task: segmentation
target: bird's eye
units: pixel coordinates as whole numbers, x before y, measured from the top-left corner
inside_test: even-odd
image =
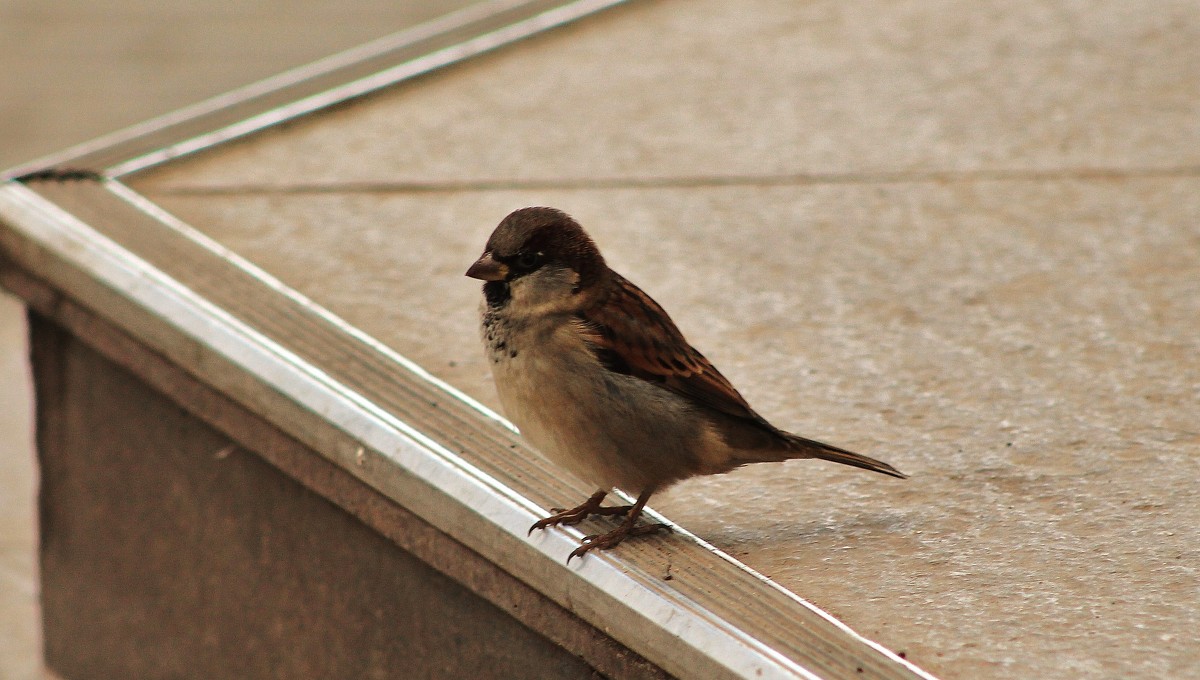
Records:
[[[518,268],[525,271],[532,271],[541,265],[543,260],[543,254],[540,252],[532,252],[526,251],[518,254],[515,263]]]

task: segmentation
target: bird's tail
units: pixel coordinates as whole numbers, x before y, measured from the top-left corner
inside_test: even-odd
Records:
[[[888,464],[870,457],[817,441],[789,433],[779,431],[786,443],[777,460],[784,460],[792,458],[816,458],[877,472],[906,480],[907,475]]]

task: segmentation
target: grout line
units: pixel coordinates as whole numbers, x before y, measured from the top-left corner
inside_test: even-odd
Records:
[[[560,179],[431,181],[353,181],[320,183],[212,185],[147,187],[144,193],[162,196],[205,196],[337,194],[440,193],[532,190],[653,189],[680,189],[726,187],[812,186],[825,185],[986,182],[1055,181],[1082,180],[1086,181],[1200,177],[1200,165],[1158,168],[1073,168],[1050,170],[1007,170],[835,173],[795,173],[757,176],[711,175],[668,177],[627,177]]]

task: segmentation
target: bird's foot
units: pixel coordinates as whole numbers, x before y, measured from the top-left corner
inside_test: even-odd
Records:
[[[527,534],[531,535],[534,530],[560,525],[575,525],[594,515],[611,516],[623,516],[628,514],[633,506],[600,506],[606,492],[603,491],[599,491],[582,504],[573,509],[551,508],[552,515],[536,522],[531,526]]]
[[[570,509],[552,508],[553,515],[536,522],[529,528],[529,535],[535,530],[558,525],[575,525],[592,516],[608,516],[615,515],[622,516],[628,513],[632,506],[609,506],[585,507],[587,504]]]
[[[672,532],[672,528],[668,524],[658,523],[636,526],[630,521],[626,521],[612,531],[604,534],[587,536],[583,539],[583,543],[569,554],[567,561],[569,565],[571,558],[582,557],[591,550],[597,549],[606,550],[617,546],[627,538],[656,533],[663,531]]]

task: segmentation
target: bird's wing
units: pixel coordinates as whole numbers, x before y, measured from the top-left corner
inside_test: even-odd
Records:
[[[614,272],[614,279],[607,295],[578,315],[586,342],[600,361],[610,370],[640,378],[708,407],[735,417],[748,419],[774,429],[754,411],[727,379],[699,352],[690,345],[664,310],[652,299],[635,285]]]

